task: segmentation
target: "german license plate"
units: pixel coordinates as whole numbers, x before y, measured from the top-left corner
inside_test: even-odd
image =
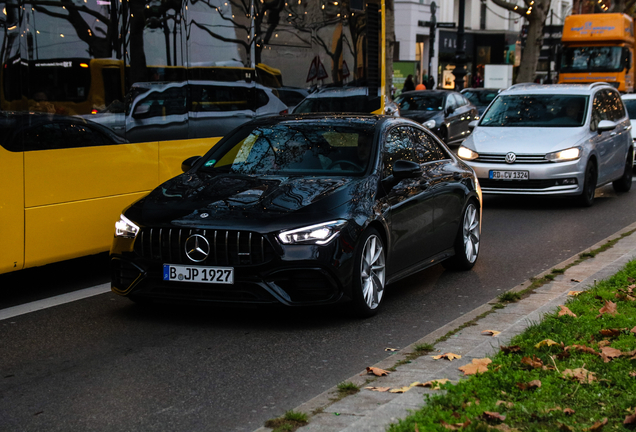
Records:
[[[497,180],[529,180],[529,171],[511,171],[489,170],[489,178]]]
[[[170,281],[204,283],[223,284],[234,284],[234,269],[230,267],[191,266],[174,265],[170,264],[163,264],[163,280]]]

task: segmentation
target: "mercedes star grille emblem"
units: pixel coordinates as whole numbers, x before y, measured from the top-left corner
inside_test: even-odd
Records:
[[[505,158],[505,162],[509,164],[511,164],[515,162],[516,160],[516,154],[512,152],[510,152],[506,154]]]
[[[210,252],[210,247],[209,243],[206,238],[199,234],[195,234],[187,238],[185,245],[185,250],[186,254],[191,261],[197,262],[201,262],[205,260],[208,256]]]

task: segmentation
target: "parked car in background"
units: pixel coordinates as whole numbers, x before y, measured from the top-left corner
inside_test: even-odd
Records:
[[[617,192],[629,192],[632,183],[633,145],[630,122],[618,91],[606,83],[594,83],[587,85],[555,85],[517,84],[500,93],[486,111],[471,135],[458,150],[458,155],[468,163],[476,172],[484,193],[497,194],[549,195],[576,196],[583,206],[592,206],[596,187],[611,183]]]
[[[376,96],[370,97],[368,87],[343,86],[345,87],[325,87],[309,95],[294,108],[293,114],[320,113],[325,113],[329,112],[338,113],[346,113],[377,114],[382,107],[380,90],[379,88]],[[382,114],[398,116],[399,110],[398,105],[385,95],[384,108]]]
[[[483,114],[483,113],[488,106],[494,99],[501,90],[502,89],[480,88],[466,88],[461,91],[461,94],[469,100],[471,104],[477,108],[480,118]]]
[[[621,97],[627,111],[630,121],[632,127],[631,132],[632,139],[636,139],[636,94],[623,94]]]
[[[477,262],[480,244],[481,194],[474,172],[427,130],[413,121],[392,116],[332,115],[293,115],[267,118],[246,123],[218,143],[204,157],[194,157],[184,161],[184,174],[169,180],[125,210],[116,225],[111,257],[113,291],[138,302],[183,300],[241,304],[282,304],[292,306],[331,304],[350,300],[355,311],[364,317],[376,313],[384,297],[385,286],[441,261],[449,268],[468,270]]]
[[[464,96],[457,92],[444,90],[406,91],[395,99],[400,109],[401,116],[417,121],[432,131],[449,146],[458,146],[470,133],[469,123],[478,118],[478,110]]]
[[[221,137],[236,127],[254,118],[275,115],[286,112],[288,107],[267,87],[255,83],[215,81],[191,81],[176,82],[143,82],[135,83],[127,95],[123,111],[120,105],[116,112],[110,107],[101,113],[84,115],[83,117],[105,125],[131,142],[142,142],[214,137]]]
[[[288,108],[288,112],[292,112],[295,107],[305,98],[309,95],[309,91],[306,89],[291,87],[280,87],[276,88],[272,88],[273,92],[282,102],[286,104]]]

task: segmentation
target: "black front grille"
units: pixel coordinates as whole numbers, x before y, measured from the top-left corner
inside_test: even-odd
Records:
[[[532,164],[541,163],[551,163],[546,158],[545,160],[545,155],[531,155],[517,154],[515,163],[518,164],[523,163],[527,164],[532,163]],[[480,153],[478,157],[473,162],[492,163],[506,163],[506,154],[494,154]]]
[[[544,189],[555,186],[558,186],[557,180],[496,180],[479,178],[479,183],[482,188],[505,189]]]
[[[244,231],[222,230],[186,229],[176,228],[146,228],[141,229],[135,242],[134,250],[140,256],[147,259],[160,261],[165,263],[180,264],[191,264],[196,263],[186,255],[186,241],[191,235],[198,234],[205,237],[209,245],[209,254],[204,261],[196,262],[197,265],[224,265],[237,267],[263,264],[271,260],[274,254],[273,249],[267,240],[261,234]]]

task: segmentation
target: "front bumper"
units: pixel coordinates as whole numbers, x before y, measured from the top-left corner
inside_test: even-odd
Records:
[[[258,239],[259,247],[251,249],[253,253],[249,260],[239,254],[239,250],[247,250],[244,245],[234,251],[230,246],[225,254],[225,246],[218,248],[219,254],[211,254],[205,263],[192,263],[179,251],[180,245],[168,245],[169,241],[177,238],[176,234],[167,235],[164,228],[164,234],[153,233],[148,240],[149,230],[145,230],[146,237],[139,235],[135,240],[115,238],[111,252],[111,269],[112,291],[120,295],[170,302],[201,302],[247,304],[282,304],[290,306],[331,304],[350,299],[352,278],[353,242],[342,240],[342,232],[328,245],[281,245],[271,236],[263,236]],[[195,283],[163,280],[163,264],[202,266],[228,266],[234,268],[234,284]]]
[[[555,163],[551,162],[543,163],[521,163],[507,164],[464,161],[473,168],[478,178],[484,194],[545,195],[580,195],[583,189],[584,179],[585,161],[580,159],[573,161]],[[528,180],[496,180],[491,178],[490,171],[528,171]]]

